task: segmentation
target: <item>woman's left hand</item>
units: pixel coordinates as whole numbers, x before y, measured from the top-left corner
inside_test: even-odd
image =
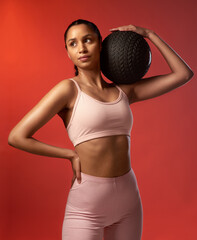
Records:
[[[148,38],[149,33],[154,31],[152,31],[152,30],[137,26],[135,26],[131,24],[130,25],[122,26],[115,28],[110,29],[110,31],[132,31],[137,33],[141,35],[146,38]]]

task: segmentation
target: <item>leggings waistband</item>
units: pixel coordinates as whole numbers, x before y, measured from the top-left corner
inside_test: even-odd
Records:
[[[133,169],[131,167],[130,170],[124,174],[120,176],[114,177],[102,177],[91,175],[81,172],[82,179],[84,179],[101,182],[115,182],[113,181],[118,180],[126,177],[132,173],[133,173]]]

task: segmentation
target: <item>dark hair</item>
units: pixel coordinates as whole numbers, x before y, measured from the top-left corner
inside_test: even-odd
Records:
[[[102,42],[102,37],[99,30],[95,24],[89,21],[81,19],[80,19],[73,21],[67,28],[64,34],[65,47],[67,50],[66,40],[68,31],[72,26],[81,24],[85,24],[91,28],[97,35],[100,42]],[[75,76],[79,75],[78,74],[78,69],[76,65],[74,65],[75,72]]]

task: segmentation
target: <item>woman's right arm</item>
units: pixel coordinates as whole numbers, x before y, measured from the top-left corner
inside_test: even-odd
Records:
[[[56,85],[39,101],[37,105],[30,110],[22,119],[11,131],[9,135],[8,140],[9,145],[22,150],[35,154],[53,157],[69,159],[70,160],[78,154],[71,149],[67,149],[54,146],[41,142],[32,137],[32,135],[52,118],[56,114],[62,109],[67,107],[69,98],[71,98],[73,94],[73,90],[71,81],[63,80]]]

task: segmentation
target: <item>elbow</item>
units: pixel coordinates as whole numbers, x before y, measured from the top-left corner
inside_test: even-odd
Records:
[[[188,69],[188,70],[181,73],[176,73],[176,78],[180,85],[184,84],[190,81],[193,76],[194,76],[194,72],[190,69]]]
[[[186,74],[185,79],[186,82],[190,81],[193,76],[194,76],[194,72],[191,70]]]
[[[18,134],[12,131],[11,131],[8,137],[8,144],[13,147],[16,147],[16,149],[19,141],[19,137]]]
[[[8,137],[8,143],[9,145],[14,147],[15,145],[15,141],[16,143],[15,138],[15,137],[13,133],[11,131]]]
[[[26,143],[26,141],[28,137],[25,136],[24,133],[23,134],[20,130],[12,129],[13,130],[9,133],[8,140],[8,144],[13,147],[20,149],[23,149],[25,147]]]

